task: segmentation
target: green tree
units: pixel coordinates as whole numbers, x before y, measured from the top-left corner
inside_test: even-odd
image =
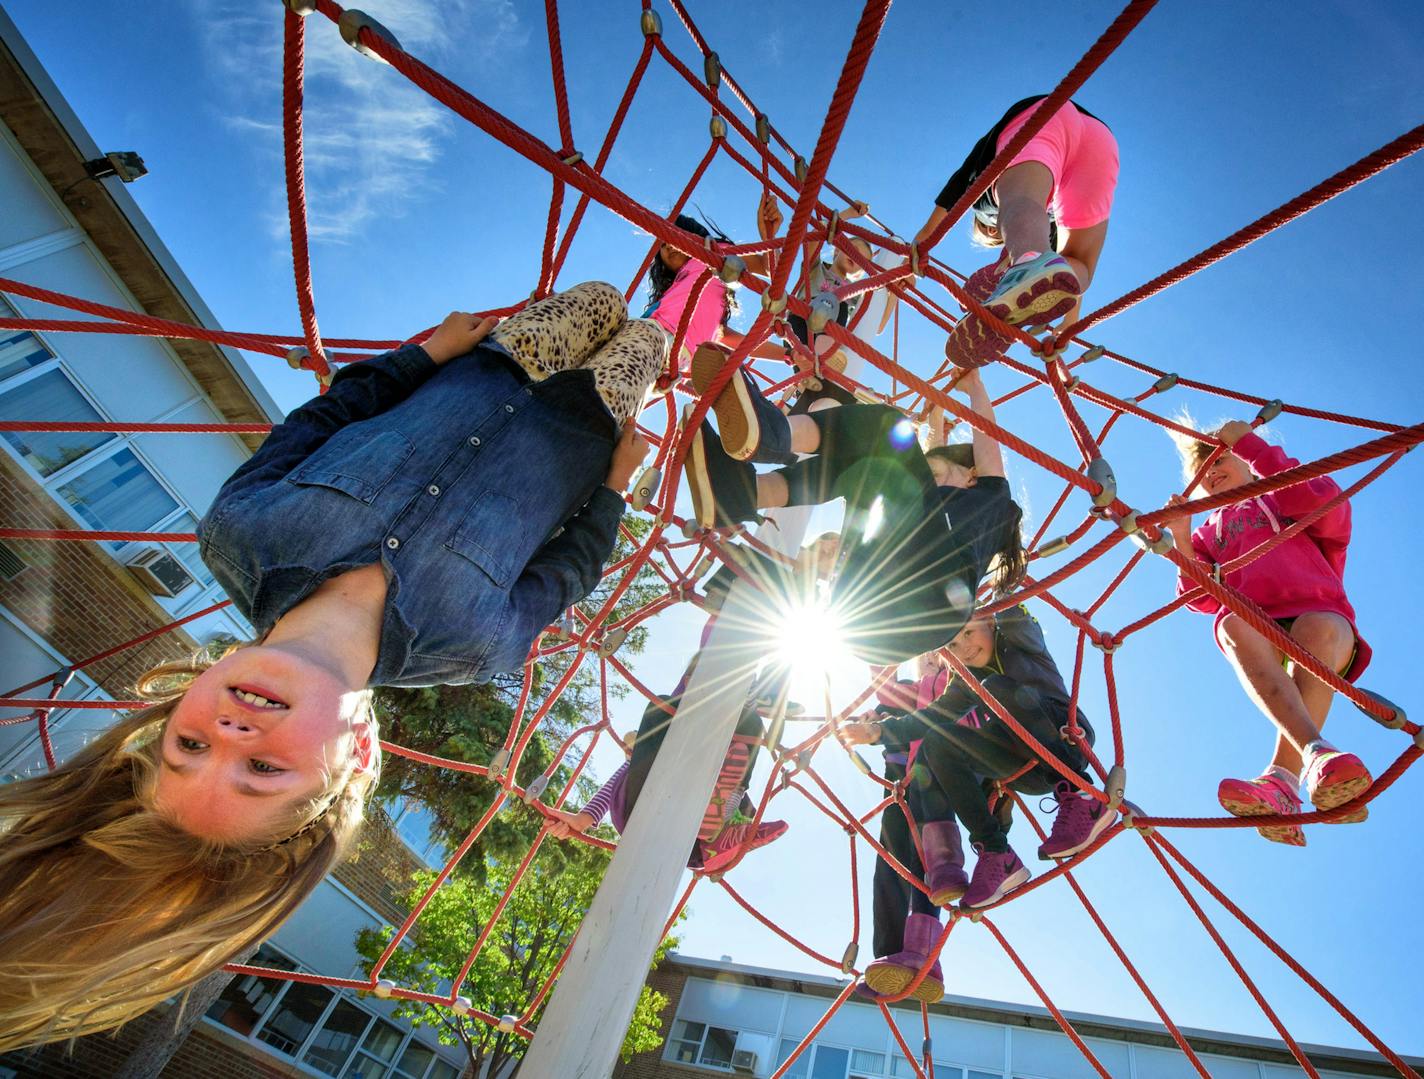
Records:
[[[386,740],[431,754],[468,763],[488,764],[507,736],[523,686],[522,670],[479,684],[408,689],[378,689],[377,706]],[[433,811],[435,836],[449,848],[458,845],[487,811],[495,794],[492,785],[474,776],[386,754],[377,796],[389,804],[410,797]],[[515,780],[524,786],[547,768],[557,747],[570,732],[597,719],[599,706],[598,663],[587,658],[551,707],[523,754]],[[462,871],[481,879],[488,858],[502,860],[521,857],[542,825],[542,817],[516,802],[493,819],[462,862]],[[577,655],[571,651],[551,656],[534,666],[526,716],[532,715],[547,699]],[[610,623],[625,617],[666,591],[662,579],[645,565],[610,614]],[[652,529],[649,517],[629,514],[624,523],[634,540],[620,535],[612,560],[617,561],[632,553]],[[579,607],[589,618],[596,614],[618,583],[615,578],[605,580]],[[623,662],[642,652],[649,631],[641,625],[633,629],[617,652]],[[610,681],[610,694],[620,698],[628,689],[621,681]],[[562,786],[570,772],[563,767],[555,772],[551,783]],[[591,781],[583,780],[582,794],[590,794]]]
[[[602,877],[609,855],[600,849],[568,843],[569,850],[559,859],[539,854],[524,875],[458,991],[477,1008],[496,1017],[521,1014],[555,968],[574,935]],[[383,973],[399,985],[432,994],[448,994],[453,981],[491,919],[507,885],[515,862],[490,863],[483,884],[467,875],[453,875],[432,898],[415,927],[409,946],[397,948]],[[431,1027],[444,1044],[462,1046],[475,1075],[487,1060],[491,1077],[527,1050],[524,1038],[440,1006],[402,1000],[396,1014],[418,1026]],[[621,1051],[624,1059],[660,1046],[660,1015],[668,999],[644,985]],[[388,943],[394,930],[361,930],[356,941],[357,952],[372,963]],[[413,905],[435,877],[427,872],[416,877],[407,901]],[[653,962],[654,969],[677,940],[671,936],[660,944]],[[543,1004],[530,1021],[536,1026]]]

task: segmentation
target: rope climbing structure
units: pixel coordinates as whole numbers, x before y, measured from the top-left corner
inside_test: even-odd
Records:
[[[735,530],[703,530],[676,513],[684,455],[711,402],[740,366],[772,396],[786,396],[813,379],[835,382],[863,401],[890,404],[916,419],[937,405],[1062,484],[1061,493],[1027,542],[1030,575],[1019,590],[986,608],[999,611],[1032,598],[1064,620],[1077,639],[1070,686],[1075,704],[1091,668],[1089,647],[1099,652],[1112,735],[1099,756],[1069,719],[1099,781],[1096,787],[1058,765],[1073,787],[1122,811],[1122,818],[1087,848],[1006,897],[1005,904],[1050,887],[1078,902],[1197,1074],[1210,1074],[1076,878],[1075,870],[1109,843],[1140,842],[1214,942],[1307,1075],[1318,1073],[1198,898],[1203,892],[1306,984],[1405,1077],[1414,1074],[1397,1054],[1178,849],[1168,832],[1330,822],[1356,813],[1400,779],[1424,751],[1424,733],[1395,704],[1347,682],[1312,656],[1248,598],[1176,550],[1164,522],[1362,464],[1372,466],[1333,501],[1221,571],[1258,559],[1376,480],[1424,438],[1424,424],[1402,426],[1258,397],[1177,375],[1088,340],[1082,336],[1424,147],[1424,126],[1416,127],[1189,259],[1041,339],[1001,322],[965,293],[964,275],[935,258],[931,250],[1019,151],[1150,13],[1155,0],[1131,0],[920,247],[912,249],[872,217],[863,225],[843,218],[854,202],[828,178],[834,154],[890,7],[889,0],[865,2],[812,152],[803,157],[738,85],[679,0],[665,0],[703,61],[700,75],[673,52],[650,0],[628,13],[643,35],[641,51],[596,152],[580,150],[569,109],[557,0],[544,0],[559,142],[547,144],[404,50],[391,30],[330,0],[286,0],[282,78],[286,183],[300,336],[220,331],[151,317],[0,277],[0,294],[76,312],[83,319],[0,318],[0,330],[135,335],[217,342],[309,370],[324,389],[333,372],[402,342],[323,337],[318,324],[308,239],[302,132],[305,34],[331,31],[550,176],[552,189],[533,299],[551,294],[592,202],[651,235],[652,245],[625,292],[631,300],[662,243],[703,264],[696,291],[731,281],[760,299],[749,329],[714,384],[699,396],[679,363],[685,316],[655,398],[640,416],[640,428],[656,449],[654,476],[636,485],[631,504],[652,524],[633,552],[608,568],[605,599],[573,608],[558,632],[537,643],[526,661],[526,694],[493,761],[475,765],[384,742],[385,752],[462,774],[488,790],[488,810],[451,856],[363,980],[241,966],[241,972],[425,1001],[534,1040],[534,1074],[607,1075],[655,944],[699,889],[720,888],[752,919],[826,969],[858,976],[860,905],[854,889],[857,857],[882,856],[917,889],[925,886],[879,845],[872,827],[880,812],[906,812],[904,789],[861,770],[880,798],[867,813],[854,812],[818,771],[817,754],[841,752],[838,725],[870,702],[885,675],[817,722],[809,736],[768,746],[772,762],[758,801],[757,822],[776,799],[803,799],[849,836],[851,943],[841,955],[827,955],[763,914],[726,873],[696,874],[678,896],[679,856],[643,909],[669,913],[617,938],[632,981],[607,987],[603,1017],[614,1033],[566,1072],[567,1044],[535,1033],[561,972],[609,952],[613,931],[591,917],[568,953],[517,1015],[488,1015],[460,994],[463,972],[444,997],[417,992],[385,977],[387,961],[415,930],[428,902],[503,806],[513,799],[562,807],[601,740],[617,739],[608,715],[608,687],[619,680],[650,701],[655,697],[617,654],[628,632],[680,604],[703,604],[699,583]],[[1127,798],[1126,741],[1116,681],[1117,653],[1130,639],[1203,594],[1223,604],[1305,669],[1399,737],[1398,754],[1358,798],[1331,811],[1287,817],[1173,817],[1151,814]],[[1283,414],[1359,430],[1363,442],[1218,496],[1191,496],[1211,460],[1201,467],[1182,507],[1135,507],[1118,488],[1104,450],[1120,420],[1128,417],[1213,442],[1153,409],[1154,399],[1178,387],[1258,409],[1257,424]],[[957,321],[947,301],[974,314],[1020,347],[999,363],[1021,381],[996,404],[1033,394],[1052,396],[1077,452],[1064,461],[949,396],[950,368],[915,371],[899,362],[898,327],[888,354],[808,300],[808,269],[831,251],[843,252],[868,273],[833,293],[841,301],[888,289],[903,312],[947,333]],[[603,175],[643,79],[655,60],[665,65],[710,112],[708,146],[667,216],[631,199]],[[784,236],[753,243],[713,246],[671,224],[719,156],[737,165],[791,212]],[[931,964],[970,921],[993,938],[1098,1075],[1109,1075],[987,909],[951,913],[927,963],[902,993],[879,1006],[917,1079],[932,1079],[928,1012],[923,1013],[925,1045],[915,1048],[887,1005],[911,996]],[[7,692],[0,707],[28,711],[5,724],[33,722],[52,769],[51,717],[57,708],[141,708],[144,702],[59,700],[73,673],[209,614],[225,601]],[[592,669],[602,690],[602,714],[562,741],[541,778],[521,787],[515,780],[520,762],[558,694],[581,669]],[[1102,609],[1150,557],[1165,559],[1191,582],[1194,590],[1114,628],[1103,625]],[[261,424],[73,423],[37,420],[0,423],[0,431],[89,431],[195,435],[264,433]],[[52,542],[192,542],[192,534],[0,527],[0,539]],[[786,326],[796,314],[862,366],[889,378],[887,391],[822,364]],[[668,755],[706,758],[706,776],[687,781],[689,807],[704,807],[721,750],[709,750],[733,720],[669,744]],[[1079,609],[1058,597],[1064,585],[1087,568],[1108,566],[1125,541],[1135,545],[1095,601]],[[594,909],[610,909],[633,875],[618,868],[645,840],[635,817]],[[1119,396],[1089,382],[1093,364],[1106,362],[1143,379],[1141,392]],[[531,709],[527,687],[534,668],[555,655],[569,659],[557,684]],[[662,593],[629,614],[613,614],[636,577],[653,573]],[[773,1077],[783,1076],[853,991],[853,977]],[[1051,764],[1057,759],[985,690],[992,712]],[[774,337],[788,342],[795,364],[753,358],[753,349]],[[513,876],[497,909],[501,912],[548,834],[545,828]],[[693,682],[685,708],[714,713],[717,700]],[[747,272],[744,255],[774,255],[765,277]],[[498,923],[498,915],[485,926],[464,968],[468,971]],[[689,815],[686,836],[664,844],[669,852],[688,849],[695,824]],[[1083,416],[1086,404],[1109,414],[1096,431]],[[590,997],[570,989],[565,1013],[587,1005]],[[979,692],[973,673],[951,655],[955,672]],[[502,315],[521,309],[522,300],[487,312]],[[866,260],[854,240],[866,240],[876,257]],[[1037,830],[1039,821],[1004,787]]]

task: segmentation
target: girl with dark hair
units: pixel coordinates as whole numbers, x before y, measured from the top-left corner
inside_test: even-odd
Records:
[[[761,509],[823,504],[844,496],[847,505],[838,573],[831,587],[831,604],[851,651],[867,663],[897,663],[947,644],[971,616],[980,584],[992,569],[994,591],[1008,592],[1023,575],[1024,556],[1018,527],[1023,513],[1011,497],[998,442],[976,429],[972,446],[920,450],[913,424],[894,408],[877,405],[851,405],[787,417],[765,400],[744,372],[738,372],[713,404],[722,438],[705,421],[694,435],[685,463],[696,521],[705,528],[756,520]],[[970,372],[958,382],[974,411],[992,421],[991,400],[976,372]],[[752,461],[784,464],[776,471],[756,474]],[[732,547],[737,557],[763,563],[750,551]],[[771,581],[782,575],[770,565],[764,570]]]

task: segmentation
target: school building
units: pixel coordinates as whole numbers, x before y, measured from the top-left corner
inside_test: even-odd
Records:
[[[0,277],[186,323],[217,326],[203,302],[112,170],[107,151],[143,148],[100,146],[86,131],[7,16],[0,8]],[[47,681],[22,696],[48,697],[53,672],[224,599],[193,545],[0,540],[0,695],[42,677]],[[215,345],[129,336],[0,331],[0,420],[273,422],[282,415],[241,354]],[[0,437],[0,522],[9,527],[191,532],[224,478],[248,456],[261,436],[2,433]],[[386,1002],[320,987],[242,977],[233,981],[176,1054],[165,1075],[252,1079],[286,1076],[349,1076],[364,1079],[455,1079],[464,1066],[464,1054],[394,1018]],[[353,945],[359,929],[402,921],[408,912],[397,903],[413,872],[439,855],[430,849],[428,814],[409,807],[367,829],[360,856],[322,885],[253,960],[256,964],[342,976],[365,976]],[[220,610],[72,675],[60,695],[66,699],[130,699],[136,675],[159,662],[181,656],[220,634],[246,638],[251,629],[235,612]],[[133,1023],[117,1038],[84,1038],[70,1057],[58,1049],[0,1057],[0,1077],[112,1077],[141,1036],[165,1017],[153,1014]],[[0,725],[0,782],[47,768],[35,722]],[[54,710],[49,717],[53,754],[62,761],[114,719],[109,710]],[[0,290],[0,317],[71,319],[85,317]],[[0,720],[25,714],[9,708]]]
[[[765,1079],[781,1066],[847,985],[843,980],[673,954],[650,976],[649,985],[670,997],[662,1029],[665,1040],[660,1050],[641,1055],[614,1069],[613,1079],[710,1079],[715,1075]],[[930,1009],[930,1047],[935,1079],[1094,1079],[1097,1074],[1045,1009],[948,995]],[[787,1079],[914,1079],[915,1075],[877,1006],[852,1000],[842,1006],[785,1074]],[[1198,1075],[1162,1025],[1067,1012],[1063,1013],[1114,1079],[1192,1079]],[[1282,1042],[1268,1039],[1190,1029],[1181,1030],[1213,1079],[1298,1079],[1304,1073]],[[1302,1046],[1323,1079],[1399,1075],[1377,1054],[1311,1045]],[[919,1057],[925,1036],[920,1010],[895,1006],[891,1012],[907,1046]],[[1424,1075],[1424,1060],[1408,1061]]]

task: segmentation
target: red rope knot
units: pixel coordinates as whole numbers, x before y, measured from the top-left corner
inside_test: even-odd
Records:
[[[1090,642],[1097,648],[1108,655],[1116,652],[1121,646],[1123,642],[1108,631],[1089,632]]]

